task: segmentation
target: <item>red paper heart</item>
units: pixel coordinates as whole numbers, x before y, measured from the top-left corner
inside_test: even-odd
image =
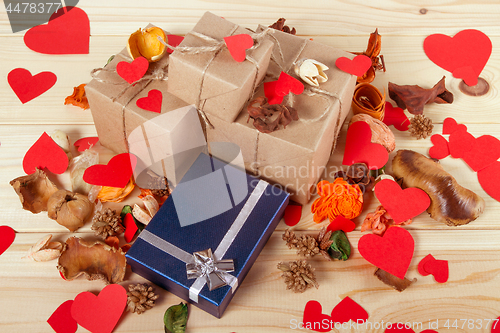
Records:
[[[465,154],[471,150],[474,145],[475,139],[471,134],[466,131],[458,130],[460,131],[455,131],[450,135],[449,139],[448,148],[449,146],[450,155],[455,158],[462,158]]]
[[[449,276],[449,272],[448,261],[444,260],[428,260],[424,265],[424,270],[428,273],[432,274],[433,275],[435,280],[439,283],[443,283],[447,282]]]
[[[405,323],[393,323],[389,326],[388,326],[384,332],[385,333],[401,332],[404,333],[415,333],[415,331],[413,329],[406,326],[405,327]]]
[[[355,223],[349,219],[348,219],[341,215],[339,215],[327,226],[327,231],[334,231],[341,230],[347,233],[353,231],[355,228]]]
[[[356,323],[360,324],[366,321],[369,317],[369,316],[365,309],[356,302],[349,297],[347,295],[342,301],[335,306],[331,313],[332,320],[336,323],[345,323],[351,320]]]
[[[475,139],[474,143],[469,151],[465,152],[462,157],[465,162],[476,172],[487,167],[496,161],[500,158],[500,142],[497,138],[490,135],[483,135]]]
[[[306,305],[304,310],[303,319],[303,323],[304,327],[308,328],[311,330],[318,332],[328,332],[332,329],[330,325],[323,325],[323,321],[330,323],[331,317],[322,313],[322,307],[320,303],[314,300],[310,300]]]
[[[99,138],[97,137],[85,137],[87,138],[82,138],[76,141],[74,144],[75,147],[78,147],[78,151],[81,152],[82,152],[94,146],[99,140]]]
[[[367,234],[362,236],[358,243],[358,249],[361,255],[368,261],[377,267],[403,280],[409,267],[414,251],[414,240],[410,233],[402,227],[393,226],[388,228],[382,237],[374,234]]]
[[[111,333],[119,320],[125,308],[127,301],[127,294],[125,289],[121,286],[117,284],[110,284],[102,289],[98,296],[88,292],[83,292],[77,295],[72,306],[71,311],[72,316],[77,322],[80,325],[93,333]]]
[[[138,229],[137,225],[136,225],[133,217],[132,214],[128,213],[125,215],[124,222],[125,231],[124,233],[124,237],[127,243],[130,243],[135,235]]]
[[[119,76],[126,80],[130,84],[142,78],[148,69],[149,63],[147,59],[143,57],[138,57],[130,63],[126,62],[127,61],[122,61],[117,64],[116,70]]]
[[[496,200],[500,202],[500,186],[497,185],[500,184],[500,162],[496,161],[485,168],[477,172],[478,180],[483,190],[489,195]]]
[[[233,59],[238,62],[243,62],[246,58],[246,50],[252,47],[254,44],[253,38],[247,34],[241,34],[226,37],[223,38],[229,51]]]
[[[53,313],[47,321],[56,333],[74,333],[77,331],[78,327],[76,320],[74,320],[71,314],[71,310],[74,300],[68,300],[61,304]]]
[[[456,120],[452,118],[448,117],[450,118],[446,118],[443,123],[443,128],[442,133],[445,134],[451,134],[456,131],[467,131],[467,127],[463,124],[457,124]]]
[[[440,34],[434,34],[427,37],[424,41],[424,50],[429,59],[441,68],[453,73],[454,77],[463,79],[467,85],[472,86],[477,85],[477,80],[488,60],[491,54],[492,48],[492,44],[489,38],[485,34],[477,30],[470,29],[466,30],[462,30],[453,37]]]
[[[23,161],[23,169],[27,175],[35,172],[36,168],[41,169],[46,168],[54,174],[61,174],[65,172],[68,167],[69,161],[67,156],[60,146],[59,147],[48,134],[44,132],[41,136],[30,148],[25,155]]]
[[[448,145],[448,141],[443,136],[439,134],[436,134],[431,136],[431,141],[433,144],[433,148],[432,146],[429,150],[429,155],[431,158],[438,159],[442,159],[450,155],[450,153]]]
[[[137,100],[136,105],[140,108],[145,110],[154,112],[159,113],[161,113],[162,100],[163,96],[162,97],[162,92],[156,89],[153,89],[148,92],[148,96],[146,97],[141,98]]]
[[[130,179],[137,163],[137,159],[134,155],[125,153],[114,156],[106,165],[99,164],[91,166],[84,171],[83,180],[89,184],[103,186],[122,188],[126,186]]]
[[[397,129],[400,131],[407,131],[410,124],[409,120],[405,114],[403,109],[398,107],[393,107],[390,102],[385,102],[385,113],[383,121],[387,126],[393,125]]]
[[[500,333],[500,317],[497,318],[497,319],[492,322],[491,333]]]
[[[285,224],[288,226],[295,226],[300,220],[301,219],[302,207],[301,205],[288,205],[285,210],[284,216]]]
[[[33,76],[29,71],[23,68],[17,68],[9,72],[8,77],[8,82],[10,86],[19,99],[23,104],[41,95],[51,88],[56,83],[57,79],[56,75],[53,73],[48,71],[39,73]]]
[[[281,72],[276,85],[275,89],[278,96],[285,96],[291,93],[296,95],[300,95],[304,90],[304,85],[300,81],[284,72]]]
[[[178,46],[182,41],[183,41],[184,37],[175,35],[167,35],[168,44],[174,47]],[[172,49],[168,48],[167,47],[167,52],[171,54],[173,51]]]
[[[4,253],[11,245],[14,242],[16,234],[14,230],[11,227],[7,226],[0,226],[0,255]]]
[[[89,54],[90,26],[87,14],[81,9],[77,7],[63,7],[53,14],[51,16],[48,24],[36,26],[28,30],[24,36],[24,41],[27,47],[36,52],[47,54]]]
[[[277,80],[275,81],[265,82],[264,85],[264,93],[266,97],[268,100],[268,104],[272,105],[275,104],[281,104],[284,98],[284,95],[278,95],[276,92],[276,87],[278,82]]]
[[[346,139],[346,144],[344,152],[343,163],[345,165],[351,165],[355,163],[364,163],[368,165],[370,170],[376,170],[382,168],[387,163],[389,155],[386,149],[381,145],[377,143],[371,143],[371,139],[372,133],[369,125],[363,121],[358,121],[349,126]]]
[[[352,60],[348,58],[344,57],[340,57],[336,59],[335,65],[341,70],[348,73],[359,77],[364,75],[368,69],[372,66],[372,60],[368,57],[364,55],[356,55]]]
[[[375,184],[375,195],[387,212],[392,218],[396,224],[400,223],[419,215],[425,211],[429,206],[431,202],[427,193],[420,189],[415,187],[411,188],[401,189],[400,185],[391,179],[385,179]]]
[[[418,271],[422,276],[426,276],[430,274],[432,273],[426,271],[425,269],[425,265],[427,262],[435,260],[435,258],[430,254],[429,254],[421,260],[418,265]]]

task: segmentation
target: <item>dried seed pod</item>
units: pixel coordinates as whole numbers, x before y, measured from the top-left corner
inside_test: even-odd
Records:
[[[393,151],[396,147],[395,137],[393,133],[388,126],[381,121],[367,114],[360,113],[353,116],[350,121],[349,126],[355,122],[359,121],[363,121],[367,123],[370,127],[372,134],[371,142],[380,144],[384,146],[389,153]]]
[[[61,147],[66,154],[69,160],[71,160],[73,156],[72,157],[71,148],[71,143],[68,135],[64,132],[60,130],[55,130],[51,135],[51,137],[58,146]]]
[[[61,225],[73,232],[84,225],[85,221],[91,213],[93,208],[92,205],[86,196],[78,193],[74,193],[66,190],[59,190],[50,197],[47,204],[49,218],[56,220]]]
[[[10,184],[14,189],[18,195],[23,206],[23,209],[28,210],[35,214],[36,214],[42,211],[47,211],[47,203],[50,197],[58,190],[55,184],[48,179],[46,175],[42,170],[37,169],[34,173],[30,175],[19,177],[11,181]]]
[[[167,38],[165,32],[161,28],[156,27],[152,27],[144,29],[140,29],[130,35],[128,42],[127,47],[130,56],[134,59],[142,56],[150,62],[155,62],[161,59],[165,54],[167,49],[165,45],[158,40],[159,36],[163,41],[167,43]]]
[[[33,245],[29,250],[26,256],[22,258],[30,258],[38,262],[44,261],[48,261],[56,259],[60,256],[63,247],[62,243],[58,242],[50,242],[52,235],[50,234],[45,236]]]
[[[101,279],[107,283],[118,283],[124,280],[126,265],[126,260],[125,253],[120,249],[116,249],[99,241],[90,242],[76,237],[71,237],[67,239],[58,262],[58,269],[66,280],[72,280],[81,275],[85,276],[89,280]]]
[[[133,216],[140,222],[146,225],[148,225],[152,218],[146,211],[139,206],[140,205],[135,204],[132,211]]]
[[[306,83],[313,86],[318,87],[320,83],[326,82],[328,80],[328,76],[323,72],[329,69],[326,65],[313,59],[302,59],[297,62],[294,67],[294,70],[297,76],[298,76]]]

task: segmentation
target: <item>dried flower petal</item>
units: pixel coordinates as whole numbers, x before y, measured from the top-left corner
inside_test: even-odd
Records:
[[[29,250],[27,254],[24,258],[30,258],[38,262],[44,261],[48,261],[56,259],[60,256],[63,247],[62,243],[58,242],[50,242],[52,235],[48,234],[41,239],[32,246]]]
[[[291,29],[286,25],[285,24],[286,19],[284,18],[279,18],[278,21],[271,25],[269,27],[280,31],[294,35],[296,34],[296,29],[294,28]]]
[[[371,142],[380,144],[384,146],[389,153],[395,150],[396,146],[396,143],[394,134],[388,126],[381,121],[367,114],[360,113],[353,116],[350,121],[349,126],[353,123],[357,121],[363,121],[367,123],[370,127],[372,133]]]
[[[132,192],[135,187],[132,177],[124,188],[118,188],[114,187],[102,186],[96,198],[99,199],[103,202],[121,202]]]
[[[267,104],[267,100],[265,97],[261,96],[250,102],[247,106],[247,111],[249,114],[249,118],[254,119],[253,126],[262,133],[270,133],[279,129],[281,124],[284,128],[294,120],[299,120],[297,110],[292,107],[279,104],[275,104],[271,105]],[[274,120],[270,119],[274,116]]]
[[[375,70],[383,70],[385,73],[385,66],[384,59],[382,55],[380,55],[381,49],[381,37],[378,33],[378,28],[372,33],[370,35],[368,45],[366,51],[362,53],[353,53],[359,55],[365,55],[369,57],[372,61],[372,65],[365,74],[357,79],[357,83],[369,83],[373,81],[375,77]]]
[[[10,184],[14,189],[18,195],[23,206],[23,209],[28,210],[35,214],[36,214],[42,211],[47,211],[47,203],[52,194],[58,191],[56,185],[50,181],[42,170],[37,169],[33,174],[19,177],[11,181]]]
[[[326,65],[313,59],[302,59],[294,66],[294,70],[297,76],[298,76],[306,83],[313,86],[318,87],[320,83],[326,82],[328,80],[328,76],[323,72],[329,69]]]
[[[64,104],[67,105],[71,104],[72,105],[79,107],[85,110],[85,109],[89,109],[89,105],[88,100],[86,96],[85,88],[86,84],[80,84],[79,86],[75,87],[74,86],[74,91],[72,95],[66,97]]]

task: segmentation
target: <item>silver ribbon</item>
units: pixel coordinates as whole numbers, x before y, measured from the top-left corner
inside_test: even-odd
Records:
[[[264,180],[259,181],[250,195],[242,209],[216,249],[213,253],[215,260],[221,261],[227,251],[231,245],[261,197],[264,193],[268,185]],[[188,264],[195,264],[193,255],[172,244],[144,229],[140,234],[139,238],[162,251],[167,253],[176,258]],[[197,302],[199,293],[207,282],[206,276],[201,276],[196,278],[189,290],[189,297],[192,301]],[[238,286],[238,279],[229,273],[224,273],[225,284],[231,286],[233,294]]]
[[[210,248],[204,251],[195,252],[193,255],[194,263],[190,263],[186,264],[187,276],[188,279],[196,279],[202,277],[204,277],[208,286],[210,291],[227,285],[230,278],[226,279],[227,272],[234,272],[234,263],[233,259],[216,260]]]

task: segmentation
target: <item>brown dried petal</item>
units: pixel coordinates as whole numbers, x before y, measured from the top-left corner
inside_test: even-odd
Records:
[[[371,142],[380,144],[384,146],[389,153],[395,150],[396,146],[396,143],[394,134],[391,130],[386,124],[379,120],[367,114],[360,113],[353,116],[350,121],[349,126],[353,123],[359,121],[363,121],[367,123],[370,127],[372,133]]]
[[[395,289],[396,290],[400,292],[404,291],[407,288],[413,283],[417,281],[416,277],[411,281],[405,278],[401,279],[379,268],[378,267],[374,274],[379,280]]]
[[[42,170],[36,169],[35,173],[25,176],[19,177],[11,181],[10,184],[14,189],[18,195],[23,206],[23,209],[28,210],[35,214],[36,214],[42,211],[47,211],[47,203],[52,194],[58,190],[55,184],[50,181]]]
[[[116,249],[99,241],[88,241],[75,237],[71,237],[66,240],[61,256],[59,257],[58,268],[66,280],[72,280],[81,275],[85,276],[89,280],[101,279],[107,283],[118,283],[124,280],[126,265],[126,260],[124,252],[120,249]]]

